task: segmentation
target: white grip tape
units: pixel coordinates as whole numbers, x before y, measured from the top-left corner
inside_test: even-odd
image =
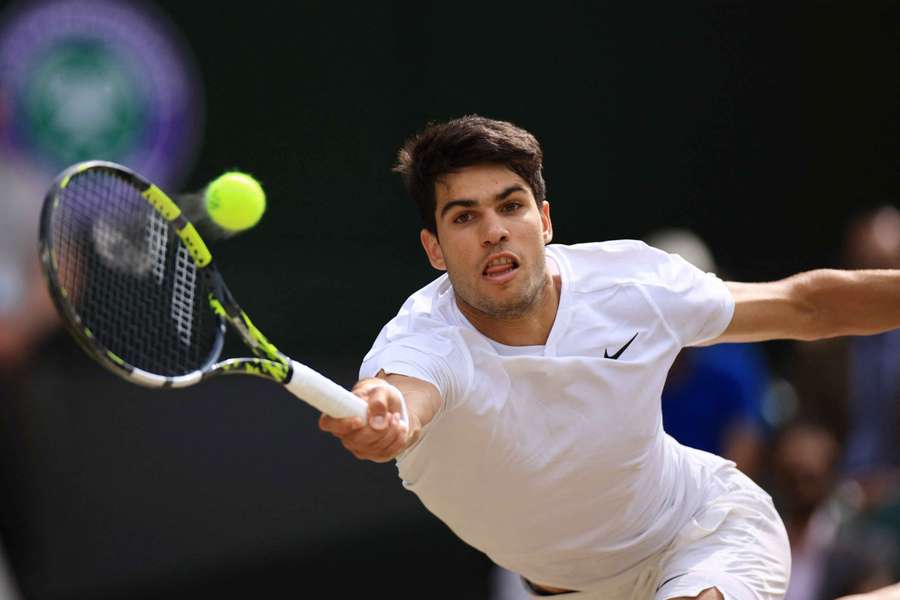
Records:
[[[312,369],[302,364],[292,360],[291,364],[293,372],[290,380],[284,386],[295,395],[329,416],[337,418],[358,417],[365,422],[367,418],[368,405],[365,401],[331,380]]]

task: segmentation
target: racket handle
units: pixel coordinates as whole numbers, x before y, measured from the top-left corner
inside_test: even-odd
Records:
[[[298,397],[329,416],[337,418],[357,417],[366,422],[368,411],[368,404],[363,400],[338,384],[305,365],[292,360],[292,378],[284,384],[289,391]]]

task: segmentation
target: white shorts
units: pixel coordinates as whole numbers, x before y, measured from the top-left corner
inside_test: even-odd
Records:
[[[549,600],[666,600],[683,596],[692,597],[711,587],[716,587],[727,600],[782,600],[788,587],[791,561],[789,544],[783,523],[767,493],[734,467],[719,469],[711,483],[708,502],[682,530],[665,550],[630,569],[587,591],[531,597]]]
[[[751,480],[737,469],[732,467],[718,472],[715,483],[723,488],[721,495],[715,498],[682,529],[660,566],[660,577],[654,599],[661,600],[683,596],[695,596],[709,587],[717,587],[726,600],[781,600],[786,593],[789,581],[791,562],[790,548],[784,525],[769,496]]]

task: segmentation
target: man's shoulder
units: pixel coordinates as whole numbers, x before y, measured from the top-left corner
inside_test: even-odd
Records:
[[[453,292],[448,276],[444,274],[413,293],[405,300],[398,312],[385,326],[386,332],[391,337],[419,333],[425,333],[456,325],[453,309]]]
[[[447,275],[442,275],[407,298],[396,315],[383,326],[372,346],[364,358],[360,370],[360,378],[372,376],[383,368],[390,372],[417,378],[434,384],[441,392],[445,399],[449,389],[464,389],[471,373],[471,364],[465,339],[454,310],[452,290]]]
[[[568,245],[558,244],[552,244],[547,248],[554,254],[560,254],[569,259],[579,263],[573,266],[585,267],[594,267],[605,264],[613,266],[619,264],[634,268],[648,262],[654,263],[665,259],[666,253],[639,240],[629,239],[620,239],[597,242],[581,243]]]
[[[669,259],[667,254],[639,240],[623,239],[616,240],[568,245],[552,245],[547,248],[551,256],[563,263],[562,267],[567,271],[572,282],[578,287],[585,286],[593,288],[619,284],[652,281],[657,277],[661,266]]]

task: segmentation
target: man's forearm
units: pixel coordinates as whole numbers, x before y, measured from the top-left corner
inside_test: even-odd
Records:
[[[850,335],[869,335],[900,327],[900,270],[838,270],[822,269],[796,275],[796,288],[803,302],[814,309],[812,338],[823,338]]]

